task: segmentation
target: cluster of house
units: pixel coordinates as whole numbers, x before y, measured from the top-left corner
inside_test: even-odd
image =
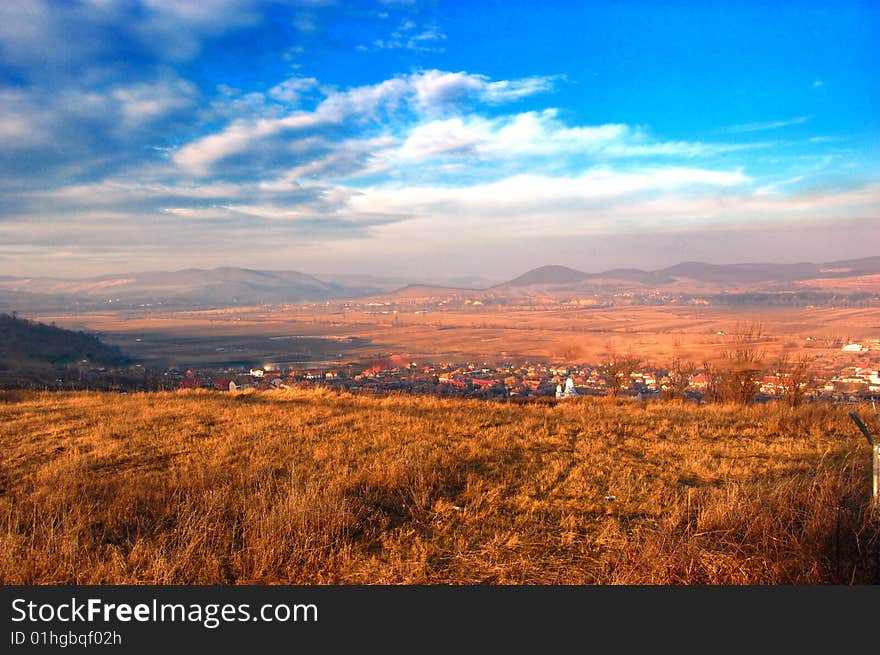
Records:
[[[835,375],[824,381],[823,390],[832,392],[837,390],[850,391],[867,391],[871,393],[876,393],[880,392],[880,370],[876,367],[869,367],[849,366],[841,370]]]
[[[380,363],[369,365],[350,364],[324,368],[291,368],[267,367],[245,371],[172,371],[176,388],[204,388],[233,391],[253,388],[259,390],[316,386],[327,386],[354,392],[375,393],[402,391],[457,396],[496,397],[519,397],[542,396],[564,398],[588,395],[599,396],[608,394],[611,385],[604,367],[526,362],[517,364],[455,363],[420,364],[395,356]],[[838,399],[861,395],[880,394],[880,362],[866,367],[848,366],[833,371],[813,372],[807,391],[811,396]],[[646,370],[634,371],[614,385],[625,395],[636,397],[658,396],[671,389],[674,383],[666,369]],[[789,383],[785,374],[765,374],[759,381],[761,394],[768,398],[782,395]],[[690,375],[687,392],[697,397],[705,393],[710,381],[704,373]]]

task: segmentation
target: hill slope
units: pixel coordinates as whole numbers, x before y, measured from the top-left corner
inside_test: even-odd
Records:
[[[568,284],[581,281],[590,277],[590,274],[563,266],[555,265],[549,265],[533,269],[525,273],[514,279],[497,286],[500,287],[520,287],[536,285],[557,285]]]
[[[56,298],[65,298],[70,302],[87,302],[109,305],[176,305],[180,306],[237,305],[294,302],[342,297],[351,293],[345,288],[296,271],[265,271],[228,267],[221,267],[209,270],[191,269],[170,272],[164,271],[111,275],[78,280],[67,280],[44,278],[8,278],[0,281],[0,291],[19,294],[26,293],[47,295]]]
[[[287,391],[258,393],[170,393],[111,396],[92,393],[0,394],[0,490],[0,584],[80,583],[505,584],[565,583],[698,584],[773,584],[870,583],[873,576],[872,531],[864,516],[870,488],[869,456],[844,407],[811,405],[793,409],[770,404],[746,408],[578,399],[552,406],[443,400],[432,397],[366,398],[322,392]]]
[[[827,276],[836,275],[873,275],[880,274],[880,256],[838,261],[825,263],[821,267],[823,274]]]
[[[655,289],[681,288],[687,282],[699,283],[701,290],[723,291],[727,287],[763,286],[768,290],[791,290],[791,283],[799,283],[799,287],[810,286],[811,281],[817,289],[825,285],[820,281],[828,279],[862,278],[880,273],[880,256],[818,264],[809,262],[790,264],[753,263],[725,264],[714,264],[692,261],[650,271],[629,268],[590,273],[562,266],[543,266],[529,271],[505,283],[495,286],[493,290],[509,290],[521,293],[529,287],[541,288],[545,292],[548,288],[559,287],[569,291],[593,289],[599,287],[608,289],[637,287]]]
[[[839,290],[875,290],[873,275],[880,275],[880,256],[824,263],[768,264],[764,263],[712,264],[701,262],[685,262],[657,270],[622,268],[590,273],[560,265],[540,266],[506,282],[489,286],[421,283],[405,285],[400,279],[338,274],[333,277],[339,282],[327,282],[302,272],[281,270],[257,270],[229,267],[133,273],[74,280],[69,279],[0,277],[0,309],[34,312],[160,306],[203,308],[367,298],[385,296],[406,299],[458,296],[478,297],[484,292],[494,297],[519,298],[556,292],[562,293],[631,290],[664,290],[683,293],[768,292],[827,289],[831,279]]]
[[[84,359],[95,364],[118,364],[124,362],[126,358],[118,348],[102,343],[96,336],[82,332],[76,332],[15,317],[8,314],[0,314],[0,370],[26,369],[34,367],[45,368],[46,366],[59,367]]]
[[[396,300],[409,300],[426,299],[442,297],[469,296],[478,294],[480,290],[461,288],[446,287],[422,284],[411,284],[395,290],[387,295]]]

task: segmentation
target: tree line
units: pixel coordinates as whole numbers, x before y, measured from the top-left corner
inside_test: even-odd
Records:
[[[804,355],[796,357],[784,354],[772,361],[763,345],[764,331],[760,324],[752,324],[739,329],[733,334],[730,347],[723,352],[719,360],[705,360],[697,362],[674,357],[668,367],[667,374],[668,381],[663,390],[664,397],[668,399],[685,399],[693,377],[700,374],[705,375],[705,390],[703,397],[707,402],[732,403],[747,405],[753,402],[760,392],[763,376],[770,374],[775,375],[781,398],[794,408],[803,402],[812,379],[810,358]],[[609,395],[616,396],[623,390],[632,373],[638,372],[643,359],[633,354],[612,353],[599,370],[606,379]]]
[[[94,365],[114,366],[127,364],[129,360],[119,348],[103,343],[97,336],[80,331],[73,331],[21,318],[13,313],[0,313],[0,377],[9,382],[47,382],[53,380],[55,376],[77,362],[85,360]]]

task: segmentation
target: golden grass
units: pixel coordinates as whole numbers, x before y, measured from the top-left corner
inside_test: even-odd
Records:
[[[841,407],[822,405],[733,407],[583,398],[546,406],[417,397],[367,398],[316,390],[234,394],[203,392],[132,394],[6,392],[0,395],[0,580],[4,584],[268,583],[297,584],[549,583],[554,584],[787,584],[872,583],[877,575],[877,532],[868,514],[870,452]]]
[[[236,341],[247,335],[264,344],[267,335],[357,336],[371,341],[361,349],[339,344],[348,359],[383,352],[407,353],[418,361],[505,359],[535,358],[598,363],[606,359],[609,350],[630,351],[647,360],[662,363],[677,357],[698,362],[718,355],[731,347],[729,334],[742,325],[762,325],[768,357],[776,357],[782,352],[839,357],[839,345],[804,341],[808,335],[818,339],[848,338],[859,340],[877,337],[877,308],[665,306],[622,306],[610,308],[532,307],[491,307],[432,310],[425,314],[414,314],[409,306],[401,305],[401,314],[375,315],[360,311],[342,311],[339,306],[304,310],[288,307],[166,311],[161,313],[129,311],[38,316],[39,320],[72,329],[83,329],[111,333],[101,337],[137,356],[141,347],[130,339],[118,340],[118,334],[140,335],[153,332],[170,337],[202,338],[234,335]]]

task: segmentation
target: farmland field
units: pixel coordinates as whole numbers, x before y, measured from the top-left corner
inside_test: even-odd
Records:
[[[150,312],[129,311],[40,316],[36,318],[68,328],[98,331],[103,339],[146,361],[192,365],[208,365],[244,361],[343,361],[393,352],[432,360],[534,358],[594,362],[611,351],[628,351],[654,362],[667,362],[674,356],[697,361],[713,357],[729,346],[731,334],[749,325],[761,325],[764,348],[772,355],[783,352],[840,357],[840,344],[847,341],[880,338],[880,308],[787,307],[767,308],[696,306],[581,308],[550,306],[439,308],[399,305],[397,311],[366,311],[339,303],[310,306],[249,307],[229,309]]]

